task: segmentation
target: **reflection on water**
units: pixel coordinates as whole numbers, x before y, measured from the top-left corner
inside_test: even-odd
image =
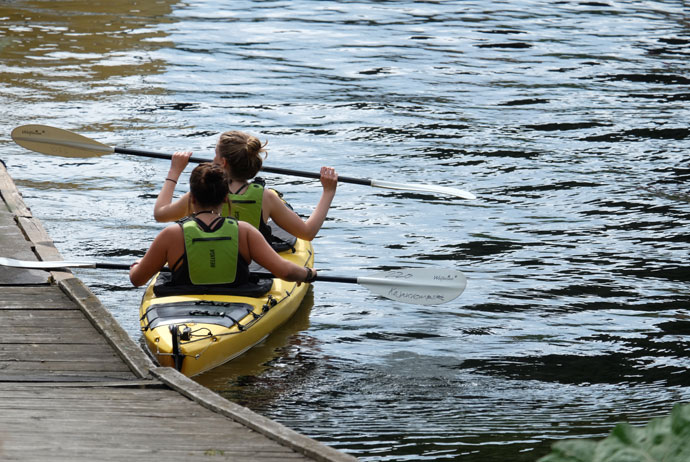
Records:
[[[690,216],[687,63],[690,45],[684,2],[407,2],[277,1],[100,3],[73,0],[69,2],[6,2],[0,5],[0,100],[8,112],[1,122],[3,134],[23,123],[46,123],[73,130],[107,144],[163,151],[186,149],[209,155],[219,132],[236,127],[269,141],[268,165],[311,169],[330,163],[346,176],[462,187],[478,194],[475,202],[341,184],[326,225],[315,242],[316,266],[325,273],[350,276],[401,267],[449,266],[468,275],[468,288],[458,300],[435,308],[404,305],[376,297],[360,286],[320,283],[295,318],[253,352],[197,379],[224,395],[301,432],[366,460],[535,461],[557,439],[578,436],[603,437],[619,419],[643,424],[690,397],[688,255]],[[34,214],[41,219],[66,259],[110,258],[126,262],[142,254],[163,225],[152,222],[153,203],[169,166],[163,161],[122,156],[70,160],[36,155],[1,139],[3,157]],[[139,337],[136,309],[142,290],[129,287],[125,273],[82,270],[78,272],[134,338]],[[315,181],[266,175],[301,214],[310,214],[321,188]],[[188,189],[184,176],[177,191]]]
[[[108,2],[62,2],[33,0],[0,3],[0,15],[6,27],[2,45],[3,66],[2,83],[6,89],[32,91],[35,100],[47,98],[67,101],[71,94],[91,94],[94,99],[107,97],[108,93],[118,92],[118,85],[127,85],[126,92],[135,91],[137,80],[161,72],[165,64],[161,59],[151,59],[148,52],[170,44],[158,25],[169,20],[171,1],[138,2],[134,1]]]
[[[173,2],[169,0],[100,2],[35,0],[19,0],[0,3],[0,102],[13,119],[26,123],[39,122],[63,127],[66,119],[80,121],[69,128],[87,128],[109,131],[117,128],[101,119],[105,114],[118,112],[126,99],[159,94],[164,90],[153,79],[165,69],[165,61],[153,55],[154,51],[171,44],[161,26],[171,21],[170,15]]]

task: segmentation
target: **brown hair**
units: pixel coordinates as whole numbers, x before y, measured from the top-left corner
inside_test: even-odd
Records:
[[[264,153],[264,159],[268,150],[265,149],[267,142],[262,145],[258,138],[243,132],[237,131],[228,131],[221,134],[217,146],[219,155],[226,160],[227,166],[233,177],[244,180],[248,180],[254,177],[260,170],[263,162],[261,154]]]
[[[225,171],[219,166],[208,163],[203,163],[195,167],[190,176],[190,191],[199,206],[216,206],[226,200],[229,192],[229,187]]]

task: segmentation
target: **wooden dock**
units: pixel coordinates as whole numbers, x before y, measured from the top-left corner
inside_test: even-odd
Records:
[[[4,329],[0,337],[0,461],[123,461],[132,460],[191,461],[195,460],[276,461],[352,461],[357,460],[225,399],[170,368],[157,367],[128,335],[84,284],[70,272],[31,270],[0,267],[0,324]],[[40,222],[32,216],[4,165],[0,164],[0,256],[26,260],[63,260]]]

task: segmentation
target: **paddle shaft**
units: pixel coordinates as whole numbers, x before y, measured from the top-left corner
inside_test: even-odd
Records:
[[[317,275],[314,281],[331,282],[353,284],[358,284],[359,282],[357,277],[330,276],[317,274]],[[266,278],[276,278],[273,274],[266,272],[252,272],[251,274],[259,277]]]
[[[320,173],[302,171],[290,169],[262,166],[261,170],[268,173],[305,177],[305,178],[320,179]],[[126,154],[161,159],[166,159],[171,160],[172,154],[142,150],[114,147],[114,153]],[[355,178],[338,175],[338,182],[362,185],[368,186],[372,186],[372,180]],[[211,162],[211,160],[193,156],[189,158],[189,162],[200,163]]]
[[[87,266],[82,266],[82,268],[110,269],[119,270],[129,270],[132,265],[124,263],[102,262],[95,262]],[[323,275],[317,275],[315,281],[345,283],[356,284],[358,283],[357,277],[328,276]],[[266,272],[251,272],[251,275],[263,278],[276,278],[273,274]],[[65,268],[73,267],[70,263],[66,261]],[[170,271],[168,267],[163,267],[161,271],[166,272]],[[59,267],[60,261],[55,262],[55,267]],[[26,262],[28,267],[32,262]]]
[[[95,263],[94,268],[103,269],[110,269],[129,270],[131,266],[130,264],[112,263]]]
[[[124,270],[128,270],[131,268],[131,264],[121,263],[98,262],[94,263],[92,267],[98,269],[105,269]],[[171,270],[166,266],[161,269],[162,272],[168,272]]]
[[[27,149],[45,154],[69,157],[90,157],[113,153],[118,153],[162,159],[172,159],[171,154],[134,149],[111,147],[81,135],[57,128],[43,125],[33,125],[17,126],[12,132],[12,137],[15,142]],[[477,197],[472,193],[452,187],[431,184],[413,184],[393,182],[382,180],[354,178],[339,175],[339,181],[341,182],[387,189],[447,195],[473,200]],[[274,173],[315,179],[319,179],[321,175],[317,173],[281,168],[264,166],[261,170],[268,173]],[[210,160],[191,157],[190,161],[200,163]]]

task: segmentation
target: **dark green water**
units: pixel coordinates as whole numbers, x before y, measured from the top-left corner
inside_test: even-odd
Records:
[[[296,317],[261,346],[235,362],[197,379],[220,393],[294,429],[365,460],[533,461],[548,452],[552,441],[578,436],[603,437],[620,419],[642,425],[690,396],[689,358],[690,304],[688,253],[690,237],[689,10],[686,2],[372,1],[99,2],[0,1],[0,87],[2,156],[35,216],[42,220],[65,259],[112,259],[126,263],[141,255],[162,226],[152,220],[153,203],[169,166],[163,161],[114,155],[95,159],[67,159],[33,154],[11,143],[9,132],[18,124],[41,123],[69,129],[111,145],[165,151],[188,149],[209,155],[221,130],[242,129],[269,141],[268,165],[314,170],[332,164],[343,175],[411,183],[432,183],[469,189],[479,197],[475,202],[341,184],[327,224],[315,241],[317,267],[331,274],[361,275],[385,268],[439,266],[461,269],[470,280],[466,291],[457,301],[434,308],[405,305],[378,298],[363,288],[319,283]],[[139,339],[137,307],[142,291],[129,287],[126,273],[84,270],[77,272],[134,338]],[[266,175],[300,213],[310,214],[321,189],[312,180]]]

